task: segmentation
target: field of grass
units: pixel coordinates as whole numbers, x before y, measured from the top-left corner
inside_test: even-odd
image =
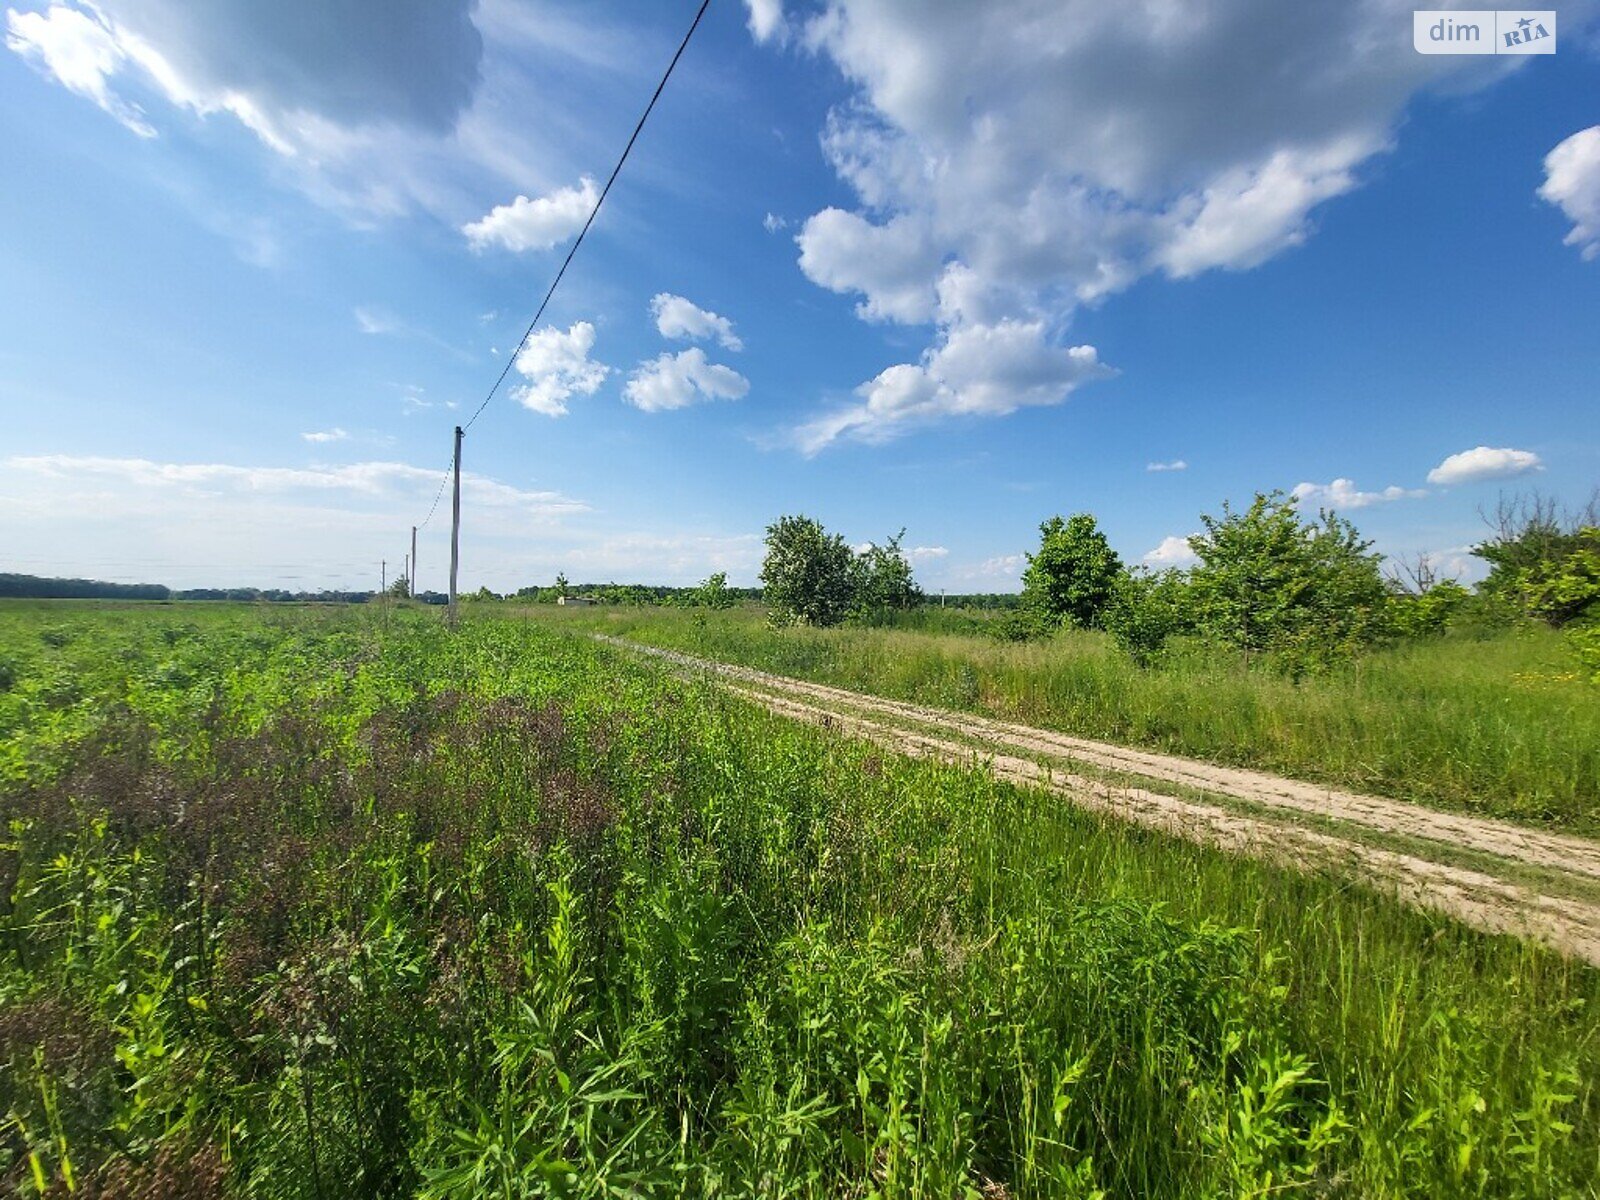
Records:
[[[1100,634],[1070,631],[1046,642],[1011,644],[961,630],[962,616],[933,609],[914,615],[919,628],[769,629],[756,606],[721,612],[657,608],[561,609],[547,606],[522,611],[542,622],[621,635],[641,642],[879,695],[942,707],[970,710],[1083,736],[1261,769],[1419,802],[1587,833],[1600,833],[1600,688],[1580,678],[1562,636],[1542,626],[1414,641],[1379,651],[1338,672],[1297,682],[1266,670],[1245,670],[1235,657],[1179,652],[1159,667],[1140,668]]]
[[[0,1191],[58,1196],[479,1197],[650,1195],[887,1197],[1594,1196],[1600,1173],[1600,974],[1510,938],[1487,938],[1324,875],[1299,875],[1097,820],[974,771],[884,757],[540,622],[473,615],[453,634],[432,613],[200,606],[0,605]]]

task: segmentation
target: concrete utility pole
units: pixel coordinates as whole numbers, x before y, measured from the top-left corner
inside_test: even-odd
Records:
[[[411,591],[410,580],[410,554],[404,556],[403,561],[403,570],[402,577],[406,585],[406,592],[408,599]]]
[[[411,528],[411,550],[408,568],[408,591],[414,599],[416,595],[414,575],[417,563],[416,546],[417,528],[414,524]]]
[[[453,503],[448,603],[448,620],[453,627],[456,623],[457,615],[460,509],[461,453],[463,429],[456,425],[454,433],[453,478]]]

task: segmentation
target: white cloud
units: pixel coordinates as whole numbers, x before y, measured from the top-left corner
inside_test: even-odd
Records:
[[[905,552],[906,559],[914,565],[918,565],[941,560],[947,557],[949,553],[948,548],[941,546],[919,546],[911,548]]]
[[[44,14],[8,12],[8,47],[40,63],[66,86],[90,99],[142,137],[156,134],[142,111],[114,94],[110,81],[117,77],[153,90],[174,107],[203,118],[228,112],[279,154],[293,158],[331,158],[373,130],[408,128],[438,133],[451,129],[478,86],[483,43],[472,18],[471,0],[396,0],[382,10],[320,8],[314,20],[281,13],[279,6],[242,3],[192,4],[181,0],[80,0],[75,5],[52,3]],[[349,45],[362,44],[362,54],[349,54]]]
[[[1059,404],[1080,384],[1115,373],[1100,362],[1092,346],[1059,347],[1050,343],[1042,323],[1005,320],[996,325],[963,325],[951,331],[938,346],[925,352],[920,363],[891,366],[856,391],[860,402],[820,417],[794,431],[793,440],[803,453],[812,454],[843,438],[874,444],[884,442],[913,429],[955,416],[1001,416],[1023,407]]]
[[[128,56],[105,20],[55,3],[43,12],[18,12],[8,8],[6,46],[55,79],[67,89],[90,100],[137,135],[149,138],[157,135],[138,107],[123,101],[110,90],[107,81],[120,70]]]
[[[530,336],[515,360],[516,369],[529,381],[511,394],[530,410],[554,417],[567,414],[566,402],[574,395],[594,395],[609,374],[610,368],[588,357],[595,343],[595,328],[590,322],[578,321],[565,331],[552,327],[541,329]]]
[[[745,0],[749,11],[747,25],[756,42],[764,43],[773,40],[784,41],[787,37],[787,26],[784,19],[782,0]]]
[[[1185,279],[1215,269],[1246,270],[1307,239],[1318,207],[1360,185],[1363,165],[1389,148],[1411,97],[1436,83],[1467,91],[1519,67],[1508,59],[1416,55],[1404,34],[1411,13],[1391,0],[1319,8],[1317,35],[1308,37],[1302,10],[1269,0],[1103,5],[1081,0],[992,0],[984,4],[920,4],[907,0],[826,0],[808,17],[791,17],[798,42],[835,62],[853,91],[826,118],[823,151],[858,203],[824,208],[804,222],[797,238],[801,271],[823,288],[855,296],[863,319],[934,326],[931,354],[964,327],[1041,323],[1058,342],[1078,306],[1099,301],[1152,273]]]
[[[1428,473],[1428,481],[1437,485],[1447,486],[1515,476],[1543,469],[1538,454],[1524,450],[1479,446],[1449,456]]]
[[[427,515],[444,473],[396,462],[366,462],[337,467],[250,466],[55,455],[0,457],[0,527],[6,531],[7,561],[32,573],[194,586],[277,586],[291,591],[378,587],[380,557],[389,559],[391,574],[409,548],[409,523]],[[463,472],[462,585],[469,592],[483,583],[498,591],[550,580],[562,568],[574,579],[691,583],[724,569],[739,583],[753,583],[763,550],[760,534],[676,527],[670,530],[615,528],[580,499],[467,471]],[[449,556],[449,507],[447,497],[419,535],[419,584],[428,590],[444,590]]]
[[[1188,465],[1186,461],[1181,459],[1177,459],[1169,461],[1154,461],[1147,463],[1146,472],[1169,472],[1186,470]]]
[[[1253,268],[1284,249],[1302,243],[1307,235],[1307,217],[1314,206],[1354,187],[1353,165],[1381,149],[1381,143],[1357,140],[1304,151],[1282,150],[1258,165],[1227,170],[1196,195],[1185,196],[1171,206],[1164,222],[1168,231],[1154,258],[1173,278],[1185,279],[1214,268],[1240,270]]]
[[[564,187],[534,199],[520,194],[511,203],[494,207],[485,217],[461,227],[472,249],[478,252],[494,244],[515,252],[545,250],[572,237],[581,229],[597,202],[599,193],[595,180],[584,175],[577,188]]]
[[[677,353],[664,353],[655,359],[640,364],[628,379],[623,392],[625,401],[644,411],[651,412],[681,409],[702,400],[738,400],[748,393],[749,382],[736,371],[724,365],[709,363],[700,347],[692,347]]]
[[[314,431],[301,433],[301,437],[307,442],[320,444],[343,441],[349,439],[349,434],[343,428],[335,427],[324,431]]]
[[[1600,255],[1600,125],[1594,125],[1571,135],[1549,152],[1544,161],[1546,180],[1537,192],[1542,199],[1560,208],[1574,226],[1563,240],[1565,244],[1578,247],[1584,260],[1593,260]]]
[[[1143,564],[1159,569],[1188,567],[1198,562],[1198,557],[1191,548],[1188,537],[1173,535],[1164,538],[1160,544],[1142,556]]]
[[[768,211],[762,220],[763,228],[769,233],[776,233],[788,227],[790,223],[788,219]]]
[[[67,481],[85,489],[80,495],[93,497],[95,488],[109,484],[127,484],[152,497],[175,493],[201,499],[273,497],[304,503],[327,493],[377,499],[391,505],[430,501],[442,473],[397,462],[368,462],[329,467],[254,467],[223,464],[164,463],[143,459],[61,455],[11,456],[4,461],[9,469],[52,480]],[[462,472],[464,499],[487,508],[541,517],[588,511],[588,504],[548,491],[529,491],[470,472]]]
[[[382,310],[358,305],[354,310],[354,315],[357,325],[361,332],[370,335],[386,335],[399,332],[402,327],[397,318]]]
[[[668,293],[657,293],[650,302],[650,310],[662,337],[696,340],[715,338],[724,348],[733,351],[743,350],[743,344],[734,331],[732,323],[728,318],[698,307],[684,297]]]
[[[970,570],[962,573],[962,578],[1000,579],[1015,580],[1020,579],[1021,573],[1027,562],[1027,556],[1021,553],[993,556],[986,559]]]
[[[808,218],[796,239],[801,251],[799,265],[810,280],[835,292],[859,292],[863,297],[856,310],[864,319],[916,324],[932,320],[937,300],[935,285],[940,256],[924,221],[902,216],[881,225],[836,208],[828,208]]]
[[[1407,489],[1394,485],[1375,492],[1365,492],[1358,489],[1351,479],[1337,478],[1326,484],[1303,482],[1292,488],[1291,496],[1297,501],[1313,503],[1321,507],[1342,511],[1367,507],[1375,504],[1423,497],[1428,494],[1425,489]]]

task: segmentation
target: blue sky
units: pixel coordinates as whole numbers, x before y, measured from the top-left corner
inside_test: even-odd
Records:
[[[1532,488],[1581,502],[1600,479],[1600,64],[1593,5],[1564,6],[1553,57],[1420,57],[1411,47],[1411,9],[1385,3],[1325,7],[1312,30],[1298,8],[1254,0],[1149,7],[1001,0],[987,5],[716,0],[536,337],[467,439],[462,585],[504,589],[554,578],[688,583],[716,569],[753,583],[767,522],[803,510],[858,542],[905,530],[929,589],[1011,590],[1045,516],[1092,510],[1128,561],[1177,562],[1200,513],[1275,486],[1342,509],[1389,554],[1433,553],[1456,571],[1500,492]],[[522,332],[604,176],[694,10],[692,3],[298,3],[18,2],[7,10],[0,88],[0,569],[194,585],[363,586],[397,565],[435,496],[453,425],[477,407]],[[420,536],[419,586],[443,586],[449,497]]]

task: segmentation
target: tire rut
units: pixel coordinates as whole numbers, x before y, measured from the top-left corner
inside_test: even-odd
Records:
[[[1452,850],[1467,848],[1503,862],[1585,880],[1600,879],[1600,843],[1326,787],[1254,771],[1096,742],[1007,722],[871,696],[596,634],[600,641],[727,680],[733,692],[782,716],[818,725],[912,756],[986,766],[1000,779],[1050,791],[1089,811],[1146,826],[1195,842],[1301,869],[1312,867],[1343,870],[1412,905],[1439,911],[1488,932],[1529,937],[1600,966],[1600,905],[1547,892],[1499,875],[1345,837],[1296,822],[1306,818],[1327,818],[1368,831]],[[1264,810],[1260,814],[1133,785],[1125,786],[1041,764],[1039,758],[1055,759],[1243,801]]]

